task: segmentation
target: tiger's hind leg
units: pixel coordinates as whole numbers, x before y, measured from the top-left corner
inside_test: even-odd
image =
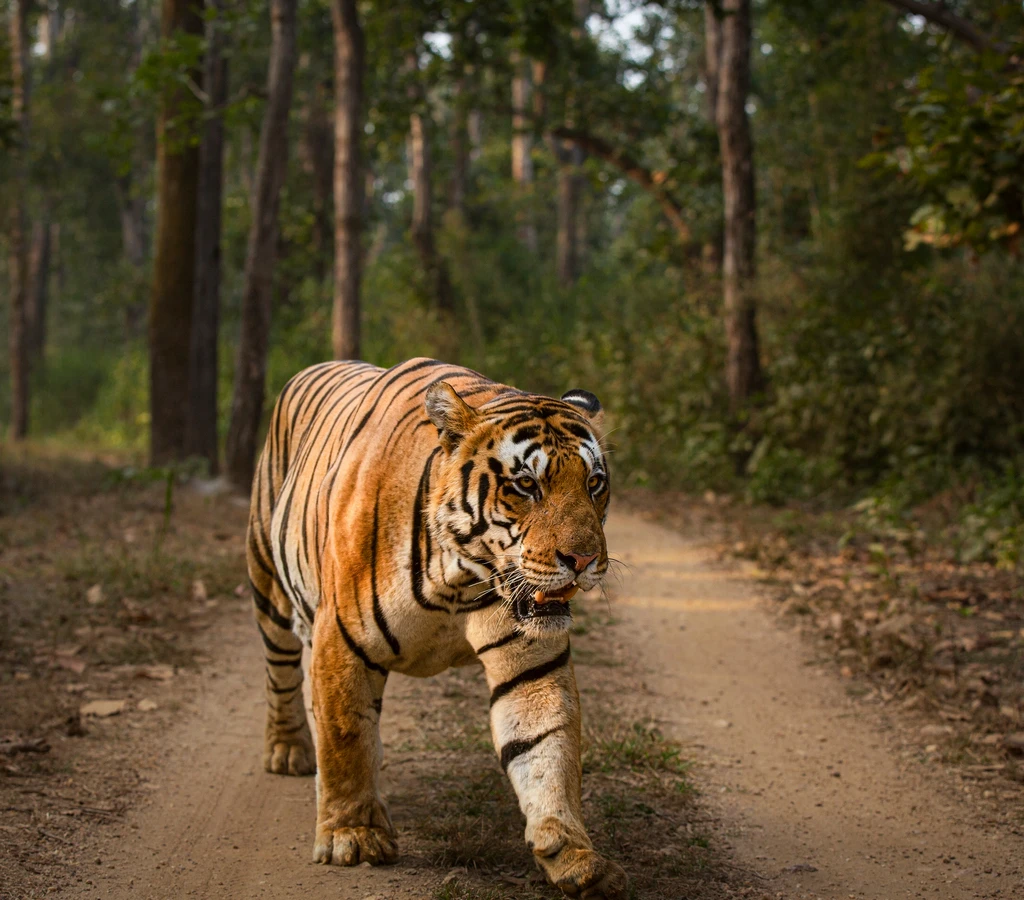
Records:
[[[250,573],[257,626],[264,645],[266,668],[266,696],[268,705],[265,732],[263,763],[266,771],[276,774],[300,776],[313,774],[316,770],[315,753],[303,699],[302,642],[291,630],[291,607],[275,579],[260,570]]]

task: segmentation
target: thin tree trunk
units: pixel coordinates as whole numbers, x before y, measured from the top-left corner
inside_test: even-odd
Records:
[[[194,299],[195,245],[199,151],[180,130],[174,129],[172,124],[188,101],[188,89],[178,87],[168,90],[163,99],[157,125],[158,212],[149,318],[150,376],[150,459],[154,466],[184,458],[188,397],[189,351]],[[199,0],[162,0],[161,35],[167,41],[179,35],[202,35],[202,6]],[[197,82],[201,82],[201,71],[191,73]]]
[[[454,84],[453,109],[450,131],[450,142],[452,157],[452,175],[449,198],[449,207],[460,216],[465,214],[465,205],[468,188],[470,150],[469,146],[468,119],[465,98],[467,75],[463,73]]]
[[[415,79],[417,64],[415,54],[407,56],[407,65],[413,77],[410,83],[410,100],[415,104],[410,119],[409,158],[410,178],[413,185],[413,210],[411,228],[412,239],[425,273],[433,305],[441,315],[451,315],[454,306],[450,278],[444,261],[437,252],[434,230],[432,183],[432,166],[430,140],[430,118],[425,96]]]
[[[12,402],[11,438],[17,441],[27,437],[29,422],[31,355],[29,344],[29,295],[30,283],[28,237],[29,226],[27,206],[30,94],[30,61],[27,22],[28,0],[15,0],[11,7],[10,28],[12,92],[11,111],[18,141],[14,164],[14,179],[10,186],[12,217],[10,232],[10,298],[9,353],[10,357]]]
[[[296,0],[272,0],[271,11],[272,40],[267,91],[268,98],[261,131],[243,287],[241,330],[235,368],[235,379],[230,423],[226,447],[226,468],[229,480],[240,489],[249,490],[252,481],[265,389],[266,361],[270,327],[273,280],[277,246],[280,191],[286,174],[288,142],[288,123],[296,58]]]
[[[313,181],[313,241],[315,273],[319,282],[326,277],[332,249],[330,243],[333,237],[330,203],[333,181],[333,157],[334,153],[332,125],[326,108],[327,86],[318,82],[310,92],[306,106],[305,125],[303,136],[303,151],[305,166]]]
[[[196,233],[196,268],[195,301],[190,344],[188,421],[186,432],[186,450],[188,455],[206,458],[211,475],[218,472],[218,344],[219,340],[224,130],[223,108],[228,99],[228,61],[224,54],[225,34],[222,18],[225,0],[208,0],[208,7],[214,11],[214,17],[207,22],[207,51],[204,63],[204,83],[208,101],[200,151],[200,165],[198,189],[198,219]]]
[[[47,207],[40,221],[34,223],[30,261],[30,290],[27,320],[28,350],[30,357],[30,367],[34,369],[42,363],[45,349],[50,270],[52,226],[48,202]]]
[[[513,180],[519,185],[521,198],[529,202],[534,178],[534,170],[532,156],[531,103],[531,78],[529,61],[523,59],[517,51],[512,57],[513,74],[512,87],[512,139],[511,148]],[[520,241],[532,252],[537,252],[537,231],[528,207],[521,212],[518,232]]]
[[[556,273],[559,284],[564,288],[572,287],[582,270],[579,245],[580,231],[579,219],[581,207],[580,198],[584,185],[581,169],[585,156],[579,146],[567,142],[563,144],[551,135],[549,141],[559,165],[558,176],[556,227]],[[575,0],[574,5],[575,24],[572,30],[572,38],[578,42],[584,38],[586,21],[591,9],[590,0]],[[570,97],[569,110],[565,120],[566,127],[571,128],[575,125],[572,109],[575,105],[574,98]]]
[[[727,345],[726,376],[732,410],[738,411],[764,386],[759,356],[754,289],[756,238],[756,206],[752,142],[746,106],[750,80],[750,0],[724,0],[721,27],[721,49],[717,119],[722,166],[725,229],[723,269],[723,304]]]
[[[331,0],[335,47],[335,152],[334,175],[335,223],[335,266],[332,338],[334,357],[341,359],[357,359],[360,354],[360,295],[363,217],[363,174],[360,148],[363,123],[363,88],[365,61],[364,35],[359,20],[356,0]]]
[[[721,59],[721,24],[714,8],[714,3],[709,0],[705,5],[705,14],[704,77],[706,89],[707,114],[709,122],[717,129],[717,109],[719,90]],[[722,247],[724,235],[720,226],[712,239],[705,242],[701,249],[701,267],[706,274],[715,275],[720,272],[722,261]]]

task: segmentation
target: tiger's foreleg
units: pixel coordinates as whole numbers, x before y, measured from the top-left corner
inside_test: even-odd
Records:
[[[313,860],[325,864],[350,866],[365,862],[373,864],[392,862],[397,856],[396,834],[379,789],[382,748],[379,733],[379,721],[387,671],[371,661],[342,622],[332,604],[324,602],[318,608],[313,631],[313,651],[310,675],[317,740],[317,821]]]
[[[491,690],[491,730],[500,761],[516,793],[526,821],[525,839],[537,862],[550,881],[569,896],[597,900],[621,900],[626,897],[627,878],[621,867],[596,853],[583,825],[581,794],[581,727],[579,699],[567,641],[563,637],[535,644],[527,656],[513,644],[484,654],[483,661]]]
[[[302,688],[303,674],[301,663],[303,644],[291,629],[291,607],[275,580],[257,567],[250,567],[256,621],[264,647],[266,667],[265,685],[268,708],[266,721],[263,762],[266,771],[278,774],[299,776],[313,774],[316,767],[312,737],[307,720]]]

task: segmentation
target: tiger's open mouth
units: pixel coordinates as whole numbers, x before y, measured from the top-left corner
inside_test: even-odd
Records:
[[[581,587],[574,581],[560,588],[553,590],[537,589],[531,592],[524,592],[516,599],[515,610],[517,617],[521,619],[554,616],[572,616],[569,602]]]

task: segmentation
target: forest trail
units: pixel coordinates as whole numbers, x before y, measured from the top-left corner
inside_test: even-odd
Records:
[[[790,898],[1007,898],[1024,896],[1024,839],[984,820],[984,810],[953,788],[953,778],[902,753],[884,720],[849,697],[841,680],[811,663],[808,649],[759,606],[756,586],[747,576],[717,563],[698,536],[681,536],[633,514],[615,513],[607,530],[612,553],[630,566],[612,592],[613,639],[638,665],[602,671],[603,689],[611,682],[700,760],[698,783],[721,822],[737,866],[754,874],[767,896]],[[220,621],[195,709],[183,715],[149,774],[147,798],[117,830],[104,831],[87,851],[98,863],[89,885],[79,883],[68,895],[138,900],[175,897],[378,900],[435,897],[443,872],[408,854],[393,868],[344,870],[310,863],[314,810],[314,780],[269,776],[259,768],[263,713],[261,655],[247,612],[239,608]],[[429,726],[430,710],[473,679],[455,671],[425,682],[395,675],[384,700],[385,787],[405,851],[410,829],[420,825],[408,800],[412,782],[432,774],[407,751],[409,738]],[[487,700],[480,684],[472,703],[483,724]],[[587,667],[579,666],[586,715]]]

